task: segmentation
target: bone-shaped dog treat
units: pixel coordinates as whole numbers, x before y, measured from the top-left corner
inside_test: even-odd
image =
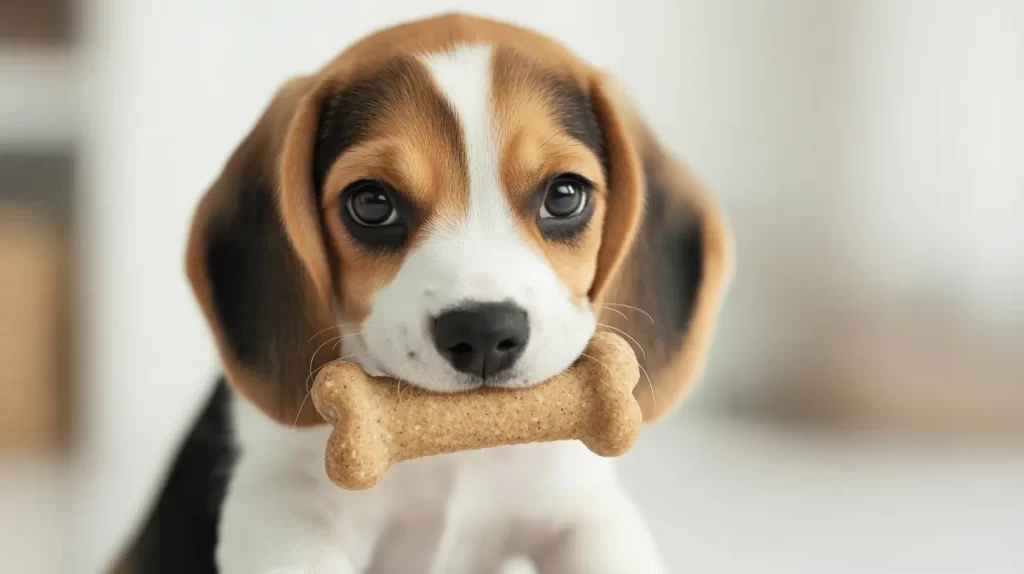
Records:
[[[629,344],[616,335],[602,332],[592,338],[584,355],[566,371],[541,384],[527,388],[510,389],[485,387],[462,393],[436,393],[398,385],[394,379],[370,376],[354,363],[340,363],[327,366],[317,378],[312,395],[317,411],[336,427],[327,445],[326,469],[331,480],[345,489],[364,489],[374,486],[394,462],[432,455],[511,444],[578,439],[599,456],[618,456],[629,450],[638,435],[642,420],[641,409],[631,393],[639,378],[637,361]]]

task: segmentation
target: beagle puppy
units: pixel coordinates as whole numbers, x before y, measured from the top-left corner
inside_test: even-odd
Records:
[[[355,361],[372,374],[388,374],[410,388],[453,393],[486,385],[514,387],[537,384],[571,366],[597,329],[615,330],[634,342],[645,375],[635,393],[649,422],[669,413],[700,373],[731,268],[731,238],[719,210],[683,166],[665,153],[626,98],[605,76],[550,39],[519,27],[462,14],[449,14],[385,29],[361,40],[318,71],[285,84],[197,207],[187,249],[187,273],[223,360],[224,375],[182,449],[131,558],[138,572],[305,573],[494,573],[509,557],[526,556],[540,573],[653,574],[665,571],[643,519],[616,480],[611,463],[573,442],[495,448],[409,461],[396,465],[378,486],[366,491],[343,491],[328,480],[322,465],[329,429],[307,398],[314,375],[331,360]]]

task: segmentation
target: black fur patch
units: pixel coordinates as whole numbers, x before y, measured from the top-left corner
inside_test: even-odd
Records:
[[[413,97],[426,99],[431,110],[441,121],[445,136],[455,143],[461,140],[458,118],[455,113],[440,94],[434,88],[427,72],[419,62],[407,59],[397,59],[378,67],[371,75],[355,80],[324,99],[321,108],[317,132],[313,163],[315,190],[317,197],[321,196],[326,175],[334,161],[348,149],[369,137],[375,125],[388,115],[388,109],[402,99]]]
[[[286,413],[298,394],[296,385],[303,385],[308,371],[308,358],[302,352],[308,344],[310,325],[314,324],[305,300],[308,278],[304,267],[293,250],[283,228],[275,201],[256,170],[242,170],[253,179],[242,184],[233,214],[225,220],[211,222],[206,264],[217,318],[236,359],[271,384],[278,385],[282,411]]]
[[[656,337],[670,348],[677,348],[681,345],[694,310],[703,272],[703,241],[701,220],[695,216],[681,219],[679,213],[672,213],[667,206],[667,195],[672,192],[660,177],[657,168],[645,161],[645,169],[647,176],[647,202],[641,234],[649,249],[650,267],[650,276],[641,280],[651,281],[657,294],[648,311],[660,320],[654,327],[658,332]]]
[[[275,293],[275,283],[271,276],[284,272],[277,266],[281,260],[290,258],[274,245],[288,245],[272,199],[264,189],[253,191],[245,190],[239,193],[235,216],[223,223],[211,223],[206,264],[216,313],[237,359],[247,365],[261,365],[268,351],[266,341],[273,335],[271,325],[263,311],[273,313],[273,306],[266,304],[276,297],[287,293]]]
[[[217,531],[228,478],[236,456],[236,452],[231,440],[228,410],[231,394],[223,378],[221,378],[185,442],[180,448],[171,471],[166,480],[159,498],[138,539],[134,555],[135,571],[141,574],[216,574],[214,554],[218,539]]]
[[[606,174],[608,173],[609,160],[600,123],[587,94],[574,82],[552,74],[545,77],[543,84],[552,103],[558,121],[570,136],[579,141],[596,155],[601,162]]]

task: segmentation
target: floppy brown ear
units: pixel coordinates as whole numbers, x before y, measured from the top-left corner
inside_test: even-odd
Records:
[[[187,275],[213,333],[229,384],[266,414],[284,424],[310,425],[322,421],[310,404],[302,408],[309,372],[329,360],[328,353],[321,352],[320,362],[311,364],[311,357],[334,323],[332,282],[321,231],[321,222],[312,184],[312,158],[318,110],[311,79],[299,78],[283,86],[254,128],[229,159],[223,171],[199,203],[192,224],[186,256]]]
[[[650,379],[650,384],[644,375],[634,392],[642,408],[645,420],[652,421],[662,417],[680,403],[688,388],[702,373],[722,300],[732,275],[733,255],[731,234],[720,209],[695,178],[681,163],[666,153],[623,94],[604,76],[593,83],[591,99],[602,126],[608,158],[608,205],[596,278],[590,298],[598,306],[600,321],[633,336],[636,354]]]

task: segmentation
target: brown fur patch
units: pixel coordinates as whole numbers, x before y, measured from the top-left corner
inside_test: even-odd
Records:
[[[560,113],[558,102],[569,90],[584,97],[582,88],[568,78],[553,82],[562,73],[545,67],[508,46],[495,50],[492,79],[492,96],[500,153],[500,178],[509,202],[519,212],[521,233],[542,252],[559,278],[580,302],[585,299],[596,272],[597,253],[600,246],[606,187],[601,158],[575,134]],[[591,200],[596,203],[588,228],[572,242],[558,242],[545,240],[537,225],[537,211],[546,185],[554,176],[567,173],[577,174],[594,183],[595,187]],[[596,119],[587,108],[578,112],[591,115],[590,121],[596,126]]]

